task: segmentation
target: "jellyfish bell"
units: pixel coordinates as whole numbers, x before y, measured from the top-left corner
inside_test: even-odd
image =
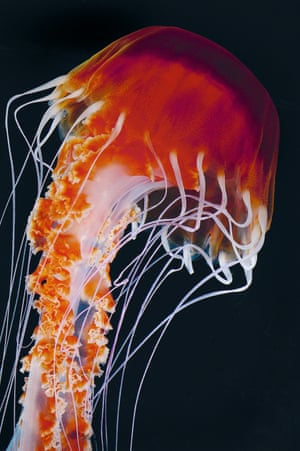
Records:
[[[33,253],[41,252],[40,264],[26,280],[31,302],[41,317],[33,335],[35,343],[23,361],[22,371],[29,373],[22,400],[23,408],[11,447],[22,449],[87,449],[91,448],[94,379],[106,368],[101,391],[104,400],[109,382],[116,372],[125,372],[127,362],[149,337],[158,331],[161,337],[175,314],[194,302],[226,292],[221,289],[212,293],[194,294],[209,280],[215,278],[222,284],[228,285],[227,292],[246,288],[251,283],[253,270],[272,217],[279,133],[278,116],[268,93],[244,65],[226,50],[205,38],[175,27],[149,27],[121,38],[66,75],[28,94],[34,94],[54,86],[53,92],[31,102],[50,101],[29,151],[41,159],[43,146],[59,124],[63,138],[55,163],[49,167],[52,179],[45,195],[41,196],[44,183],[42,176],[37,200],[29,219],[27,231]],[[170,314],[134,349],[133,338],[141,317],[157,290],[170,274],[185,267],[190,274],[194,272],[193,258],[200,256],[207,264],[209,274],[192,287]],[[140,281],[147,276],[149,268],[161,260],[157,253],[162,247],[166,259],[141,304],[141,308],[124,343],[120,345],[125,351],[125,360],[120,364],[117,349],[120,331],[125,314]],[[110,280],[110,266],[120,249],[143,232],[148,232],[145,246],[121,272],[118,282]],[[119,321],[109,354],[107,346],[111,315],[122,298],[123,302]],[[241,266],[247,280],[241,288],[231,288],[233,266]],[[108,450],[107,438],[103,438],[102,447]]]
[[[220,198],[226,199],[226,208],[239,225],[245,220],[251,209],[252,216],[248,225],[240,228],[241,235],[256,233],[256,225],[260,227],[263,236],[269,226],[272,217],[275,169],[277,156],[278,132],[277,114],[269,95],[250,72],[230,53],[207,39],[181,29],[169,27],[151,27],[139,31],[117,41],[70,73],[63,84],[56,89],[58,98],[68,97],[72,92],[78,92],[77,96],[67,100],[63,106],[66,113],[64,120],[70,128],[81,112],[101,101],[101,107],[83,121],[75,131],[85,136],[99,136],[99,130],[108,137],[122,119],[122,125],[114,144],[101,154],[99,165],[115,162],[129,175],[144,175],[154,182],[164,180],[168,187],[176,186],[181,189],[183,204],[186,190],[200,191],[200,182],[205,183],[205,199],[210,202],[220,203]],[[229,242],[223,239],[223,234],[217,226],[214,232],[219,236],[210,240],[211,251],[215,256],[222,250],[221,241],[228,252]],[[250,239],[246,237],[238,237],[240,242]],[[251,208],[244,198],[250,197]],[[199,176],[200,171],[205,177]]]

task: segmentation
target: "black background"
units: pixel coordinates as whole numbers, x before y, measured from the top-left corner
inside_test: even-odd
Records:
[[[255,270],[253,284],[247,293],[220,298],[193,307],[183,312],[173,322],[156,355],[145,383],[139,406],[134,450],[177,451],[296,451],[300,449],[299,318],[299,202],[300,104],[299,71],[299,9],[297,1],[205,1],[186,0],[139,2],[124,1],[68,0],[27,1],[6,1],[0,9],[1,93],[1,123],[4,123],[4,107],[10,96],[36,86],[66,72],[118,37],[148,25],[174,25],[185,28],[212,39],[232,52],[250,68],[270,93],[278,109],[281,123],[281,140],[273,224]],[[1,196],[8,191],[8,161],[3,127],[1,127]],[[10,231],[4,230],[1,236],[1,270],[4,277],[10,250],[6,243]],[[161,303],[178,289],[173,281],[163,292]],[[29,176],[24,194],[24,205],[29,201],[33,182]],[[129,449],[125,440],[120,443],[120,451]],[[128,381],[127,386],[129,391],[133,389]],[[189,283],[187,278],[179,283]],[[0,449],[4,449],[3,437]]]

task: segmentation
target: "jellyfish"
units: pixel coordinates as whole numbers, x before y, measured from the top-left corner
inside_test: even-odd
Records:
[[[14,434],[8,450],[92,450],[93,414],[96,404],[102,405],[100,449],[118,449],[119,406],[126,365],[154,334],[156,339],[140,381],[132,416],[132,427],[129,449],[133,449],[136,409],[145,376],[161,339],[174,317],[192,304],[223,294],[243,291],[251,284],[253,270],[272,219],[279,132],[278,116],[268,93],[249,70],[227,50],[203,37],[176,27],[152,26],[132,33],[114,42],[66,75],[11,99],[7,107],[6,126],[12,177],[12,190],[2,217],[12,212],[14,225],[16,200],[23,173],[29,161],[33,162],[37,187],[34,206],[29,216],[26,232],[30,247],[23,235],[17,250],[13,251],[9,295],[2,329],[3,369],[9,362],[9,344],[14,343],[15,355],[8,378],[1,380],[6,389],[1,404],[1,428],[7,420],[9,405],[16,397],[16,380],[21,360],[21,371],[26,377],[20,401],[21,411],[18,420],[13,408]],[[168,314],[158,321],[156,326],[136,344],[134,338],[140,322],[156,294],[167,280],[183,270],[197,278]],[[121,374],[116,423],[116,436],[111,446],[107,434],[107,394],[111,379]],[[121,332],[129,307],[138,292],[138,287],[157,265],[158,269],[139,302],[139,307],[124,337]],[[27,108],[45,104],[43,115],[32,138],[22,127],[19,118]],[[23,164],[16,172],[10,125],[13,120],[28,148]],[[145,237],[142,247],[128,258],[113,281],[110,268],[118,254],[141,236]],[[61,139],[54,156],[47,160],[48,146],[58,128]],[[235,267],[243,273],[243,283],[234,284]],[[200,258],[207,271],[198,274],[196,264]],[[115,309],[119,316],[113,332],[111,323]],[[32,311],[39,319],[30,331]],[[32,345],[24,351],[28,334],[32,335]],[[204,289],[210,281],[216,281],[218,288]],[[26,292],[22,294],[22,279],[26,274]],[[13,249],[17,239],[13,231]],[[16,103],[13,117],[10,111]]]

